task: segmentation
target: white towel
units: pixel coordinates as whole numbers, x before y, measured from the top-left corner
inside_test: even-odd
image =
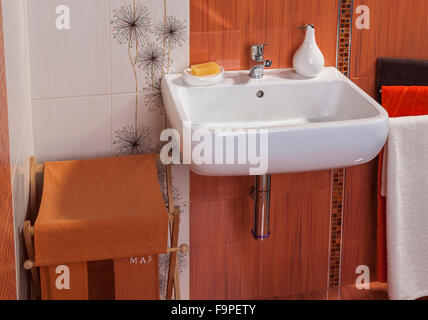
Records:
[[[389,297],[394,300],[412,300],[428,295],[428,116],[420,116],[416,117],[406,117],[390,119],[390,133],[387,144],[386,176],[387,224],[388,272],[388,289]]]

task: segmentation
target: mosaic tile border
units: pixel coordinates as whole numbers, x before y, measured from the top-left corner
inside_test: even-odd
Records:
[[[337,67],[342,73],[348,77],[350,76],[350,55],[351,45],[352,31],[353,9],[353,0],[339,0],[339,10],[338,33],[337,56]]]
[[[331,211],[330,234],[330,248],[329,271],[329,288],[336,288],[340,286],[341,264],[342,231],[344,196],[345,174],[345,169],[334,169],[332,173],[332,188]]]
[[[345,169],[334,169],[332,172],[332,185],[331,208],[330,237],[329,273],[329,288],[336,288],[340,287],[341,281],[341,260],[342,238],[343,217],[344,197],[345,175]],[[339,0],[338,24],[337,63],[338,70],[348,77],[350,76],[350,56],[352,29],[353,13],[353,0]]]

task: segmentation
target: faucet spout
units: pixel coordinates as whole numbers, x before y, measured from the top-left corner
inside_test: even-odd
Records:
[[[272,65],[272,60],[265,60],[263,57],[265,44],[258,44],[260,45],[255,45],[251,47],[251,54],[252,60],[253,60],[261,64],[253,66],[250,70],[249,74],[250,78],[256,79],[260,79],[263,78],[264,72],[264,68],[273,66]]]
[[[272,61],[270,60],[264,60],[262,64],[258,65],[255,66],[250,69],[250,73],[249,74],[251,79],[259,79],[263,78],[264,74],[264,71],[265,67],[269,67],[272,66]]]

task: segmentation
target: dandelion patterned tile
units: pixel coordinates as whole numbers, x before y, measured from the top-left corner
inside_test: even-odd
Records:
[[[158,82],[161,77],[162,73],[174,73],[181,72],[189,65],[189,0],[135,0],[135,6],[139,19],[133,20],[134,0],[110,0],[111,39],[110,43],[111,51],[111,84],[113,93],[126,93],[135,92],[134,72],[130,62],[128,47],[130,47],[131,59],[136,60],[136,72],[138,79],[138,91],[149,88],[153,82]],[[137,23],[138,44],[135,43],[132,28],[133,22]],[[166,2],[166,19],[164,7]]]
[[[144,153],[155,153],[160,151],[160,133],[164,128],[164,116],[159,112],[150,112],[138,107],[137,118],[135,116],[135,105],[136,97],[140,107],[145,97],[141,93],[136,96],[135,94],[117,94],[112,96],[112,135],[113,153],[117,155],[130,155]],[[134,131],[136,125],[137,132]]]

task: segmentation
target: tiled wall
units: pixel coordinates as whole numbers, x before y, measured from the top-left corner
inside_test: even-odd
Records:
[[[230,224],[242,217],[250,219],[248,210],[230,210],[229,203],[246,200],[252,181],[238,182],[238,178],[218,179],[213,183],[213,179],[191,174],[191,250],[192,256],[191,298],[232,298],[285,296],[299,292],[308,292],[328,287],[334,288],[355,283],[357,265],[368,265],[372,273],[371,281],[375,281],[376,257],[376,161],[362,166],[325,172],[274,176],[272,179],[281,181],[282,186],[296,185],[280,194],[287,200],[283,206],[278,205],[279,197],[272,197],[272,216],[286,215],[288,219],[279,226],[281,234],[294,234],[296,226],[288,223],[297,216],[310,217],[315,206],[321,218],[330,219],[330,229],[321,223],[315,224],[311,230],[303,230],[291,240],[293,244],[309,245],[300,249],[302,259],[312,259],[316,256],[308,250],[316,234],[322,237],[317,240],[318,250],[328,258],[319,259],[307,268],[293,270],[294,278],[278,287],[265,285],[271,283],[278,283],[277,277],[284,277],[292,261],[286,250],[278,250],[269,257],[270,271],[281,265],[279,273],[269,272],[262,273],[264,261],[260,258],[279,242],[285,248],[285,240],[273,237],[265,244],[252,244],[243,230],[242,223],[234,229],[239,236],[227,237]],[[377,41],[370,41],[369,52],[365,48],[353,45],[353,65],[350,69],[352,14],[358,3],[369,3],[378,12],[377,0],[370,1],[334,0],[276,1],[236,0],[231,4],[226,0],[191,0],[191,63],[207,60],[216,60],[230,69],[249,69],[249,54],[248,45],[255,42],[268,43],[265,57],[274,59],[275,67],[291,67],[291,57],[303,38],[294,28],[301,24],[312,23],[316,24],[318,44],[325,55],[327,65],[336,65],[346,76],[365,71],[367,66],[354,59],[356,51],[360,53],[363,59],[369,54],[371,58],[369,65],[371,70],[376,59]],[[219,234],[227,234],[224,239],[207,243],[202,224],[215,225]],[[301,201],[305,196],[304,192],[312,192],[306,200],[309,204],[298,209],[292,207],[293,203]],[[250,287],[237,275],[243,273],[255,285]],[[358,39],[365,39],[366,31],[354,31]],[[210,259],[219,260],[223,263],[207,263],[204,268],[198,267]],[[235,185],[239,185],[240,194],[224,192],[224,190],[235,190]],[[325,187],[320,190],[318,183],[320,174]],[[380,22],[376,27],[372,19],[372,28],[381,32]],[[319,278],[304,282],[314,273]],[[249,271],[241,266],[256,265]],[[330,241],[322,235],[330,231]],[[317,202],[321,194],[324,202]],[[420,16],[414,24],[421,22]],[[258,253],[251,257],[249,252]],[[204,190],[206,194],[201,195],[200,190]],[[327,265],[329,270],[323,271]],[[220,277],[224,282],[217,281]],[[216,215],[210,213],[216,210]],[[299,188],[303,183],[304,189]]]
[[[192,64],[209,61],[216,61],[229,70],[248,69],[252,63],[250,57],[250,45],[256,43],[267,43],[265,57],[273,61],[273,68],[288,68],[292,66],[292,58],[294,53],[303,42],[304,32],[297,27],[310,23],[315,25],[317,42],[324,54],[327,66],[334,66],[336,61],[337,25],[338,0],[208,0],[191,0],[191,41],[190,56]]]
[[[272,181],[271,220],[272,237],[263,243],[255,241],[250,234],[252,219],[252,202],[250,191],[254,181],[250,178],[224,177],[203,177],[191,173],[191,282],[191,299],[254,299],[280,297],[303,293],[316,292],[326,296],[329,283],[329,228],[331,219],[332,175],[330,170],[320,172],[274,175]],[[304,33],[296,27],[309,23],[315,24],[317,41],[326,58],[326,65],[335,65],[336,57],[339,0],[234,0],[191,0],[191,43],[190,50],[191,64],[214,59],[229,69],[247,69],[251,66],[249,45],[255,43],[267,43],[266,58],[272,59],[276,68],[292,67],[292,55],[304,39]]]
[[[0,299],[16,299],[17,295],[16,268],[15,250],[13,206],[11,172],[9,140],[9,126],[8,121],[7,98],[5,58],[5,54],[3,36],[3,24],[1,2],[0,4],[0,205],[1,209],[0,220],[0,245],[2,253],[0,263],[0,294]]]
[[[280,67],[291,67],[290,58],[298,42],[293,27],[306,18],[315,21],[320,48],[326,55],[328,64],[332,64],[332,55],[337,53],[337,68],[374,97],[375,67],[377,57],[387,56],[428,59],[426,24],[427,0],[408,1],[402,0],[341,0],[269,1],[237,0],[231,5],[225,0],[191,0],[191,62],[200,62],[204,60],[216,60],[230,69],[247,69],[249,65],[247,45],[254,42],[269,43],[265,57],[278,61]],[[246,240],[229,237],[229,224],[248,212],[231,211],[227,204],[247,196],[246,190],[251,186],[251,182],[240,186],[242,195],[229,194],[223,190],[233,190],[238,183],[236,179],[220,179],[215,183],[220,186],[215,188],[212,179],[192,175],[192,209],[191,220],[198,228],[191,228],[192,248],[192,272],[191,285],[192,297],[227,297],[240,298],[258,294],[261,285],[271,280],[272,273],[260,274],[263,262],[256,257],[250,262],[257,265],[246,276],[246,280],[257,284],[250,288],[236,275],[243,273],[239,259],[246,259],[246,251],[258,252],[257,246],[247,245]],[[376,281],[376,212],[377,164],[376,159],[368,164],[332,171],[331,212],[328,287],[333,288],[354,284],[358,275],[355,271],[357,266],[366,264],[371,270],[371,281]],[[370,10],[370,29],[357,29],[353,19],[358,5],[366,5]],[[217,232],[227,236],[217,243],[208,243],[200,228],[201,223],[216,225]],[[287,294],[298,287],[287,288],[288,281],[278,291],[274,286],[268,289],[268,294]],[[292,181],[304,181],[305,174],[283,175],[282,183],[286,184]],[[280,264],[287,252],[279,252],[272,255],[270,262]],[[223,263],[207,263],[204,270],[197,267],[205,260],[212,259],[212,255]],[[306,239],[321,229],[315,228],[306,234],[303,230],[299,237]],[[209,273],[224,281],[216,281],[206,276],[206,268],[214,269]],[[282,208],[280,213],[290,215],[290,219],[300,213],[287,211]],[[315,174],[310,174],[314,182],[306,186],[310,191],[315,189]],[[296,278],[306,279],[306,273],[294,272]],[[329,4],[338,6],[338,10],[325,11]],[[217,208],[217,214],[226,216],[221,219],[210,212]],[[316,12],[319,16],[312,16],[317,5],[321,7]],[[201,198],[199,190],[204,190],[208,193]],[[311,209],[304,208],[306,214],[310,215]],[[336,45],[329,45],[332,36]],[[272,208],[277,208],[274,197]],[[235,231],[240,232],[241,228],[235,226]],[[206,251],[211,254],[201,258]],[[313,195],[309,201],[317,199]],[[302,290],[310,290],[310,285]],[[288,264],[280,270],[286,270]]]
[[[25,114],[16,114],[14,107],[11,114],[12,132],[11,142],[22,140],[29,143],[14,151],[15,157],[27,162],[34,149],[34,155],[38,162],[102,157],[129,153],[129,134],[137,131],[139,135],[137,143],[143,152],[155,152],[159,150],[159,136],[165,125],[165,116],[159,102],[160,92],[156,80],[162,73],[153,75],[144,58],[164,54],[165,58],[163,72],[180,72],[188,65],[189,0],[2,0],[6,7],[22,3],[15,11],[24,17],[15,22],[23,22],[22,31],[29,34],[18,41],[10,29],[8,33],[18,45],[28,45],[29,70],[25,102],[18,100],[16,110],[26,110]],[[188,242],[189,172],[187,167],[173,167],[175,199],[183,209],[180,242]],[[144,35],[137,46],[133,42],[130,49],[125,29],[118,27],[117,18],[132,17],[133,11],[143,15]],[[70,30],[58,30],[56,26],[57,8],[61,4],[70,8]],[[188,254],[179,258],[182,298],[188,298]],[[177,32],[179,39],[170,37],[164,37],[159,34],[164,30]],[[140,50],[135,75],[130,59],[136,55],[136,49]],[[27,188],[28,181],[15,181],[16,188]],[[18,193],[26,198],[28,190]],[[26,201],[17,201],[24,208]],[[12,146],[19,146],[20,142],[15,142]],[[28,173],[27,167],[22,172]],[[10,50],[16,49],[10,45]]]
[[[420,59],[428,59],[428,44],[427,23],[428,1],[424,0],[414,0],[410,1],[396,0],[353,0],[354,9],[361,5],[369,6],[370,10],[370,18],[371,24],[369,30],[358,30],[354,23],[352,32],[351,69],[350,78],[353,81],[371,95],[375,97],[375,89],[376,61],[377,57],[396,57]]]
[[[352,2],[354,13],[354,22],[358,15],[354,12],[359,5],[366,5],[370,10],[370,29],[358,29],[355,23],[352,24],[352,45],[350,51],[350,79],[369,94],[375,97],[376,61],[378,57],[396,57],[420,59],[428,59],[428,36],[426,30],[428,6],[428,0],[414,0],[410,1],[400,0],[340,0]],[[341,285],[354,284],[357,276],[355,272],[356,266],[361,265],[369,266],[371,273],[371,279],[376,279],[376,233],[377,223],[376,218],[377,162],[375,161],[366,165],[347,169],[345,181],[345,202],[343,228]]]
[[[291,295],[316,292],[326,296],[328,283],[328,257],[330,213],[331,175],[329,170],[313,173],[274,175],[272,179],[272,191],[270,225],[272,236],[265,242],[255,241],[251,234],[253,201],[250,192],[254,182],[252,177],[201,177],[191,173],[191,260],[190,295],[192,299],[252,299],[285,298]]]
[[[344,168],[341,168],[332,170],[332,181],[331,210],[330,233],[329,277],[329,288],[337,288],[341,286],[342,264],[342,255],[343,225],[345,200],[344,196],[346,171]],[[343,74],[349,77],[350,54],[353,8],[352,0],[339,0],[339,5],[338,22],[336,66]]]
[[[29,57],[28,38],[26,16],[27,9],[25,0],[2,0],[6,72],[6,76],[8,100],[9,132],[12,183],[13,189],[13,206],[15,230],[15,242],[18,298],[24,299],[28,297],[28,282],[27,273],[23,268],[23,263],[26,256],[24,243],[22,237],[22,227],[27,211],[29,188],[29,159],[33,152],[32,126]]]
[[[13,192],[17,243],[19,242],[21,224],[25,216],[28,196],[28,159],[33,153],[39,161],[91,158],[119,154],[123,149],[123,137],[135,123],[136,98],[135,77],[129,58],[127,42],[121,44],[115,29],[115,13],[125,5],[133,6],[134,0],[2,0],[4,16]],[[328,65],[335,65],[336,52],[338,8],[346,9],[363,3],[371,8],[371,31],[353,30],[351,56],[346,46],[350,23],[347,11],[340,22],[345,34],[339,33],[339,40],[345,37],[344,42],[339,42],[337,60],[339,68],[372,95],[376,56],[389,55],[426,58],[426,35],[422,32],[425,21],[420,9],[427,5],[425,0],[414,0],[411,5],[402,0],[233,0],[135,0],[136,5],[146,5],[153,28],[149,34],[150,42],[158,42],[156,27],[164,21],[165,5],[167,14],[175,17],[173,27],[185,30],[187,37],[171,50],[169,72],[179,72],[191,62],[216,60],[229,69],[248,68],[249,56],[246,47],[250,42],[269,42],[265,57],[272,58],[276,67],[290,67],[292,54],[302,39],[302,34],[294,28],[309,21],[316,23],[318,40]],[[251,263],[256,251],[267,261],[269,251],[274,255],[275,243],[266,250],[248,240],[237,242],[235,233],[234,244],[223,246],[225,238],[210,251],[206,250],[205,238],[197,238],[190,252],[201,252],[192,264],[193,297],[224,297],[224,291],[231,297],[251,297],[279,295],[300,291],[302,282],[291,283],[283,277],[280,282],[271,281],[272,270],[263,265],[263,258],[255,266],[257,274],[243,273],[237,257],[247,254]],[[355,276],[355,266],[364,263],[375,269],[375,212],[376,166],[374,162],[363,166],[347,169],[339,219],[331,227],[340,227],[340,251],[330,264],[340,266],[341,273],[330,270],[330,286],[353,283]],[[212,231],[213,224],[219,230],[231,218],[240,225],[234,232],[246,239],[243,229],[247,220],[240,221],[243,202],[247,200],[251,182],[223,179],[205,182],[199,177],[192,176],[198,197],[192,204],[193,232],[203,231],[201,225]],[[330,198],[330,172],[277,176],[274,181],[280,181],[276,207],[283,211],[286,204],[299,204],[297,214],[303,216],[318,206],[315,194],[321,193]],[[165,126],[165,115],[157,106],[159,91],[146,67],[137,67],[137,127],[142,128],[144,145],[150,150],[156,149],[159,133]],[[189,242],[189,170],[185,167],[174,167],[175,197],[183,212],[180,237],[180,242]],[[55,29],[56,7],[64,4],[70,7],[71,29],[62,31]],[[189,297],[189,261],[187,256],[180,258],[182,298]],[[17,245],[17,266],[20,271],[19,296],[26,297],[25,274],[22,270],[22,245]],[[315,233],[322,237],[322,260],[326,256],[328,241],[318,223],[307,235]],[[326,263],[322,262],[322,285],[314,278],[312,288],[317,290],[327,285]],[[409,40],[398,47],[388,38],[390,34]],[[329,219],[329,203],[323,203],[321,219]],[[279,266],[289,267],[289,257],[278,255]],[[229,255],[235,259],[229,270],[223,259]],[[327,184],[317,188],[315,177],[320,175]],[[201,266],[216,267],[210,278]],[[240,204],[241,211],[226,209],[236,201]],[[240,272],[244,282],[225,275]],[[260,13],[257,19],[250,17],[251,9]],[[308,208],[303,207],[305,200],[316,201]],[[188,30],[192,30],[192,47],[187,38]],[[397,27],[396,20],[405,22],[406,27]],[[258,286],[249,287],[259,275]],[[217,210],[217,205],[226,206],[225,212]],[[221,212],[227,217],[220,222]]]

